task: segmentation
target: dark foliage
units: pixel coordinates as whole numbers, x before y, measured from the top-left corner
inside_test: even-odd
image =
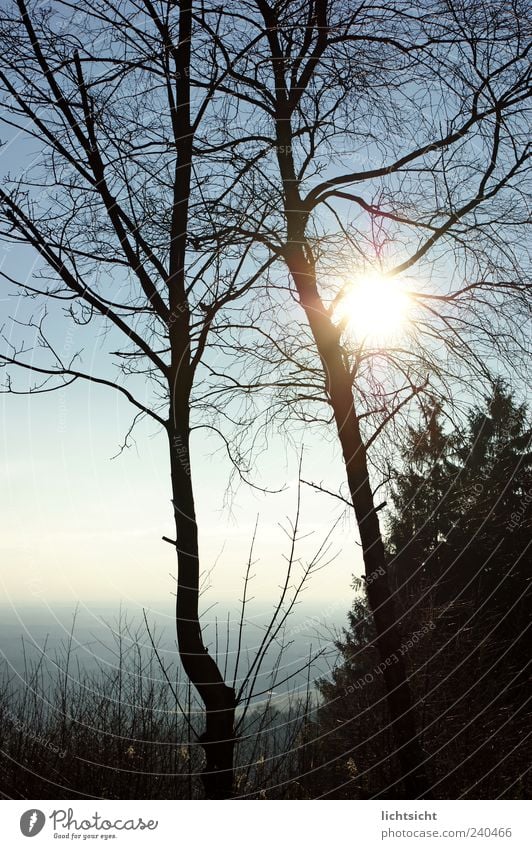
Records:
[[[437,407],[427,410],[426,426],[409,432],[402,473],[397,475],[388,530],[389,573],[401,618],[402,647],[421,720],[421,733],[434,798],[521,797],[525,792],[527,723],[529,716],[526,685],[529,660],[529,603],[532,478],[531,432],[525,407],[518,405],[501,381],[497,381],[484,409],[476,408],[469,414],[466,430],[443,428],[443,411]],[[390,736],[380,662],[373,644],[374,632],[364,596],[357,598],[349,614],[349,624],[338,644],[343,659],[330,681],[320,682],[324,704],[319,715],[317,790],[322,794],[344,797],[397,796],[397,764]]]

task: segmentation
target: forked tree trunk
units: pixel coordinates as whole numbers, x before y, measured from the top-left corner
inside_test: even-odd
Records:
[[[415,714],[411,691],[401,650],[401,637],[397,622],[395,605],[388,581],[384,546],[368,473],[367,457],[354,405],[351,376],[343,354],[338,332],[324,306],[317,289],[314,263],[298,242],[290,247],[287,261],[316,343],[326,377],[327,394],[334,416],[344,459],[351,498],[360,534],[365,568],[368,601],[374,620],[394,737],[406,798],[419,798],[427,792],[427,783],[423,764],[424,756],[417,732]]]
[[[233,793],[234,720],[236,703],[234,690],[226,685],[216,662],[209,654],[204,644],[199,619],[199,562],[198,533],[189,461],[189,444],[188,427],[181,431],[171,422],[168,427],[170,449],[172,488],[176,532],[178,572],[176,610],[176,622],[179,653],[186,674],[196,689],[205,707],[205,731],[200,739],[205,752],[206,762],[202,777],[206,799],[229,799]]]

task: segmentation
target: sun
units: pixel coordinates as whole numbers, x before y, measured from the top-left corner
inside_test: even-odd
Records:
[[[342,324],[349,335],[362,343],[367,343],[383,345],[400,337],[404,331],[409,317],[410,299],[397,278],[373,273],[354,278],[345,287],[344,292],[340,297],[334,312],[335,319]]]

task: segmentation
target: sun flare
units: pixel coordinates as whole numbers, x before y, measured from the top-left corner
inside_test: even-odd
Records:
[[[355,278],[352,282],[348,283],[335,311],[335,318],[343,324],[349,335],[360,341],[383,345],[399,337],[404,331],[408,320],[410,301],[399,280],[376,274],[369,274]]]

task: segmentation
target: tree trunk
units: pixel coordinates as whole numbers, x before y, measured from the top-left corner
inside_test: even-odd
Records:
[[[205,731],[200,739],[205,752],[206,764],[202,776],[206,799],[223,799],[232,797],[233,791],[234,720],[236,703],[234,690],[225,684],[223,677],[215,661],[209,654],[204,644],[198,615],[199,593],[199,562],[198,533],[189,460],[189,438],[188,427],[180,429],[170,420],[168,427],[170,449],[172,488],[176,531],[178,572],[176,610],[176,622],[179,653],[186,674],[196,689],[205,707]]]
[[[420,798],[427,792],[427,783],[423,766],[424,754],[417,734],[415,715],[411,691],[401,650],[401,637],[397,622],[394,600],[389,587],[384,546],[369,479],[367,457],[354,405],[351,376],[343,352],[338,332],[324,306],[317,289],[314,263],[309,259],[311,251],[305,252],[300,243],[292,245],[287,258],[288,264],[315,340],[325,373],[327,394],[334,416],[344,459],[351,498],[360,534],[365,568],[367,594],[375,625],[393,732],[406,798]]]
[[[169,384],[171,401],[168,428],[170,448],[172,487],[176,534],[178,570],[176,612],[177,636],[180,656],[185,672],[197,691],[205,707],[206,727],[201,739],[206,758],[206,765],[202,777],[206,797],[210,799],[231,798],[233,790],[234,722],[236,702],[234,690],[226,685],[215,661],[204,646],[198,613],[199,595],[199,553],[193,489],[190,471],[189,432],[190,394],[194,373],[190,360],[190,311],[187,295],[185,263],[187,243],[189,204],[191,185],[193,131],[190,114],[190,69],[192,26],[192,0],[180,0],[179,35],[177,47],[166,30],[167,46],[175,62],[175,110],[173,122],[176,153],[173,208],[172,213],[168,286],[170,311],[169,334],[172,357]]]

